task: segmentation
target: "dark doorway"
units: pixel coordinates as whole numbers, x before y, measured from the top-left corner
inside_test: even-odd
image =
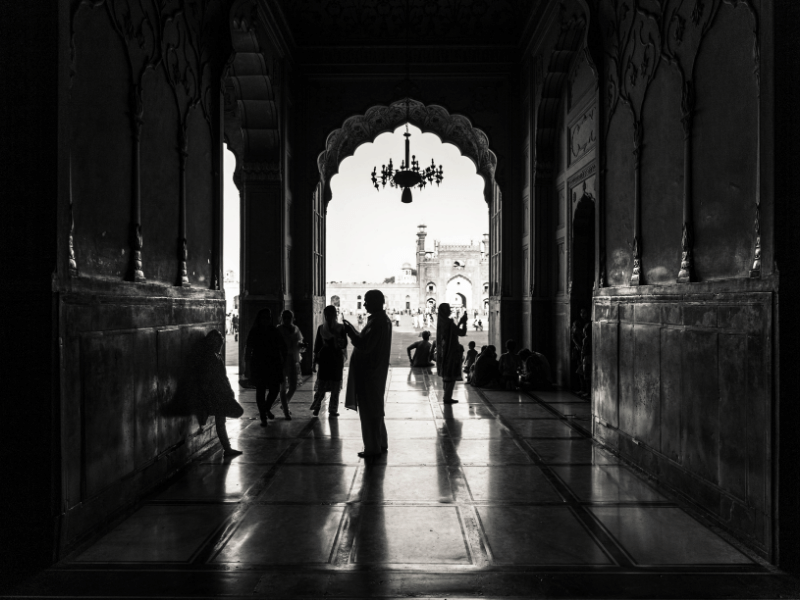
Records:
[[[592,298],[594,286],[595,244],[595,206],[594,199],[585,193],[575,207],[572,224],[571,271],[570,291],[570,321],[573,325],[570,329],[570,378],[573,389],[580,389],[580,379],[576,373],[580,364],[580,350],[575,347],[577,337],[583,339],[583,331],[577,332],[573,331],[576,320],[580,320],[580,313],[583,308],[591,315]]]

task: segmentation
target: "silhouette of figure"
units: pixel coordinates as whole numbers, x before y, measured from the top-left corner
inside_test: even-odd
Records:
[[[498,367],[499,367],[501,382],[505,389],[512,391],[517,387],[519,371],[522,365],[522,361],[516,353],[516,342],[513,340],[507,340],[505,346],[507,351],[500,356]]]
[[[229,382],[223,360],[220,354],[224,340],[222,335],[216,330],[211,330],[201,341],[195,353],[192,369],[197,380],[196,393],[201,404],[207,413],[214,416],[217,435],[224,452],[224,456],[234,456],[243,453],[231,447],[226,427],[226,416],[237,418],[242,416],[243,408],[236,402],[234,392]]]
[[[246,377],[256,385],[256,400],[261,420],[261,425],[266,426],[268,417],[273,420],[274,416],[270,410],[280,392],[283,379],[283,369],[286,359],[287,349],[283,338],[272,322],[271,312],[269,308],[264,308],[257,313],[256,321],[247,336],[245,353],[246,369]],[[288,407],[282,397],[284,411],[288,413]]]
[[[474,385],[474,381],[475,365],[477,361],[483,352],[485,352],[488,347],[487,345],[482,345],[480,352],[476,353],[475,359],[470,366],[468,373],[467,382]],[[470,344],[470,348],[472,348],[472,341]]]
[[[429,341],[430,336],[430,332],[426,330],[421,333],[422,340],[414,343],[407,347],[407,352],[411,366],[414,367],[427,367],[431,366],[432,345]],[[412,357],[411,350],[415,350],[413,357]]]
[[[474,341],[470,341],[468,345],[469,349],[466,353],[464,361],[464,372],[469,374],[478,354],[478,353],[475,349],[476,345]]]
[[[328,410],[330,417],[338,416],[339,395],[342,387],[343,371],[344,364],[347,357],[347,338],[343,325],[337,322],[335,306],[330,305],[325,308],[323,313],[325,321],[318,327],[314,344],[313,354],[314,371],[317,372],[317,365],[319,365],[316,381],[314,385],[314,399],[311,408],[315,417],[319,414],[321,403],[327,392],[331,393]]]
[[[448,403],[454,403],[458,400],[453,400],[452,396],[456,381],[463,380],[461,368],[464,350],[458,340],[459,336],[465,336],[467,332],[467,317],[466,312],[462,315],[457,326],[450,318],[451,309],[449,303],[441,303],[438,308],[436,344],[437,348],[436,361],[438,374],[442,377],[444,384],[444,393],[443,402]]]
[[[364,451],[358,454],[363,457],[378,455],[388,450],[387,434],[384,419],[384,399],[391,352],[392,324],[384,309],[385,299],[383,293],[378,290],[370,290],[364,296],[364,306],[370,316],[363,330],[359,333],[349,321],[344,321],[345,330],[354,347],[351,359],[345,404],[347,408],[357,410],[360,418]]]
[[[583,307],[579,312],[579,316],[573,322],[570,329],[570,363],[576,369],[572,377],[572,383],[573,389],[580,386],[581,355],[583,336],[583,330],[586,323],[589,322],[589,311]]]
[[[277,328],[283,338],[287,351],[284,363],[284,382],[281,388],[281,400],[284,416],[287,420],[291,420],[291,412],[287,407],[296,390],[298,382],[298,367],[300,360],[300,354],[304,349],[303,336],[298,327],[293,323],[294,315],[291,310],[284,310],[281,315],[281,323]]]
[[[476,387],[487,388],[499,386],[499,371],[498,362],[496,356],[496,349],[494,345],[489,345],[476,359],[472,381],[472,385]]]

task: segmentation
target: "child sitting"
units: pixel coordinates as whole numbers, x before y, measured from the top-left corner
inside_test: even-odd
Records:
[[[469,374],[471,368],[474,363],[478,353],[475,349],[476,345],[474,341],[470,341],[468,345],[469,349],[466,353],[464,364],[464,372]]]
[[[500,379],[503,387],[508,390],[516,390],[518,383],[518,376],[521,366],[521,361],[516,352],[516,342],[513,340],[508,340],[505,345],[507,351],[500,356],[499,363]]]

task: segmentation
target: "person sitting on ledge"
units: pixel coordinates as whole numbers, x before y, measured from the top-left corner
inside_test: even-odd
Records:
[[[407,353],[412,367],[429,367],[433,365],[432,356],[432,345],[429,340],[430,336],[430,331],[426,330],[420,334],[423,340],[413,343],[407,347]],[[413,357],[412,357],[411,350],[415,350]]]

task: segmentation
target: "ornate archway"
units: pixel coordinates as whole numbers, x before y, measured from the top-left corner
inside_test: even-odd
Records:
[[[421,129],[423,133],[432,133],[438,136],[443,143],[451,143],[475,164],[476,171],[485,180],[484,195],[488,205],[491,199],[498,158],[489,147],[488,135],[474,127],[469,119],[463,115],[451,114],[443,107],[436,105],[426,105],[416,100],[403,98],[387,106],[374,106],[363,115],[352,116],[345,121],[342,127],[331,132],[326,141],[325,149],[318,157],[317,161],[321,179],[326,186],[326,201],[330,200],[330,180],[337,173],[343,159],[353,155],[356,149],[363,144],[373,142],[380,134],[393,131],[407,122]]]

